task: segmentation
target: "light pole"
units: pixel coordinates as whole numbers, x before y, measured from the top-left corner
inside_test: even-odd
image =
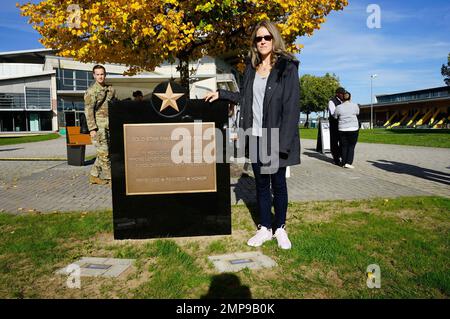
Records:
[[[371,77],[371,113],[370,124],[370,128],[372,129],[374,128],[373,123],[373,79],[377,77],[377,74],[372,74]]]

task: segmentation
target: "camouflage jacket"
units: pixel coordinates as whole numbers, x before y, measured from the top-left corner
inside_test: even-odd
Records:
[[[98,127],[96,121],[96,117],[103,118],[108,118],[108,104],[112,99],[116,98],[116,93],[113,87],[108,85],[102,86],[95,81],[87,90],[84,96],[86,121],[89,131],[96,130]]]

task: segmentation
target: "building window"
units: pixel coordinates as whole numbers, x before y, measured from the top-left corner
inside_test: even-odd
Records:
[[[84,111],[84,101],[80,99],[72,98],[58,98],[57,103],[58,112],[59,111]]]
[[[51,110],[51,102],[50,89],[48,88],[31,88],[27,87],[25,88],[26,96],[26,109],[31,110]]]
[[[93,82],[92,73],[91,71],[78,70],[64,69],[57,69],[57,89],[59,90],[82,91],[86,90]]]
[[[72,97],[65,97],[63,98],[59,97],[57,101],[58,115],[58,127],[75,126],[80,126],[80,118],[84,113],[84,102],[82,98]]]
[[[24,94],[22,93],[0,93],[0,109],[9,110],[20,109],[24,110],[25,108],[25,101]]]
[[[0,93],[0,109],[7,110],[51,110],[51,103],[50,88],[33,88],[25,87],[25,94],[21,93]]]

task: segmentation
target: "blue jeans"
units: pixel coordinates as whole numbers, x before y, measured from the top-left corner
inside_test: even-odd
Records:
[[[260,224],[270,229],[272,228],[272,211],[271,213],[272,202],[271,185],[273,192],[273,204],[275,212],[275,230],[285,224],[288,204],[288,196],[286,180],[286,167],[280,167],[275,174],[261,174],[261,162],[257,163],[252,163],[253,171],[255,176],[257,204],[260,216]]]

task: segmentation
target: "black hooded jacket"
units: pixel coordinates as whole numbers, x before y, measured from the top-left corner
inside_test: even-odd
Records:
[[[300,141],[298,125],[300,110],[300,88],[298,70],[298,61],[286,56],[280,56],[271,71],[267,82],[266,87],[263,105],[263,128],[279,128],[279,151],[280,153],[279,166],[284,167],[300,164]],[[244,78],[239,92],[232,92],[224,90],[219,90],[219,98],[229,100],[235,103],[240,103],[241,110],[240,125],[244,130],[251,128],[253,123],[253,112],[252,108],[253,98],[253,84],[256,71],[247,59],[244,74]],[[269,140],[268,145],[268,154],[271,154],[271,144]]]

